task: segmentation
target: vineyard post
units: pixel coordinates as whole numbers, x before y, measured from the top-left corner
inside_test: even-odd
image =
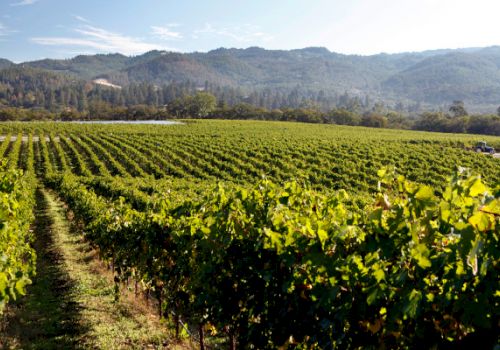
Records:
[[[204,338],[204,334],[203,323],[200,323],[199,328],[199,334],[200,350],[205,350]]]
[[[116,303],[120,298],[120,280],[118,275],[115,275],[114,278],[114,299]]]
[[[176,312],[175,315],[175,335],[176,339],[179,339],[180,331],[180,318],[179,313]]]
[[[162,286],[157,286],[158,290],[157,294],[158,304],[158,314],[160,319],[161,319],[163,315],[162,310],[162,298],[163,290]]]
[[[230,331],[229,336],[229,350],[236,350],[236,339],[235,335],[233,331]]]

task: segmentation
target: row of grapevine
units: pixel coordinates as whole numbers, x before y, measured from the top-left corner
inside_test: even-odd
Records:
[[[0,145],[0,155],[4,156],[6,151],[9,146],[11,142],[11,135],[9,132],[5,137],[1,144]]]
[[[157,164],[157,166],[153,168],[154,170],[151,174],[160,174],[160,176],[175,176],[181,178],[189,177],[189,174],[185,172],[174,164],[171,163],[170,160],[165,157],[149,147],[143,145],[137,141],[137,137],[122,137],[114,136],[118,141],[126,147],[132,147],[147,157],[155,164]]]
[[[500,283],[498,271],[500,264],[500,188],[489,189],[479,177],[458,173],[443,191],[436,192],[429,186],[416,184],[382,169],[380,175],[380,190],[370,205],[359,210],[348,208],[346,194],[343,190],[329,196],[316,192],[297,182],[289,182],[279,186],[266,179],[251,189],[218,187],[200,200],[189,200],[174,206],[167,199],[155,210],[136,211],[122,201],[111,201],[96,194],[79,178],[69,174],[50,178],[50,183],[67,201],[79,219],[85,221],[85,236],[98,247],[103,258],[110,260],[119,280],[135,279],[150,287],[161,302],[163,314],[198,326],[201,335],[206,331],[228,337],[229,347],[271,349],[279,347],[308,348],[430,348],[434,346],[464,346],[478,337],[492,346],[499,340],[498,330],[500,319]]]
[[[47,143],[46,137],[43,133],[39,137],[39,147],[41,155],[41,166],[44,173],[45,174],[49,175],[55,172],[55,166],[54,157],[51,157]]]
[[[201,160],[195,158],[194,156],[184,152],[180,149],[175,149],[175,146],[170,144],[166,144],[158,140],[150,139],[145,139],[141,137],[137,138],[133,141],[141,145],[154,150],[159,154],[161,158],[165,158],[176,168],[180,168],[182,172],[194,177],[204,179],[211,179],[213,175],[206,171],[202,166],[206,164]]]
[[[497,159],[465,151],[463,143],[473,137],[437,136],[420,133],[381,131],[273,123],[202,122],[184,126],[160,128],[120,126],[76,126],[60,124],[0,125],[6,137],[0,148],[12,171],[18,164],[31,175],[34,170],[64,197],[84,225],[86,236],[112,264],[119,280],[135,280],[155,293],[162,307],[162,315],[194,325],[203,336],[205,331],[228,340],[230,347],[253,348],[403,348],[468,345],[477,338],[498,343],[499,313],[499,190],[500,166]],[[25,246],[9,244],[0,248],[13,247],[11,265],[20,269],[8,283],[0,282],[0,304],[22,292],[33,271],[32,250],[16,256]],[[446,176],[459,164],[484,173],[484,180],[459,174],[447,185]],[[405,177],[395,177],[377,169],[388,165],[395,166]],[[305,178],[311,187],[284,180]],[[226,185],[214,189],[215,180],[226,180]],[[342,188],[349,191],[350,197],[332,191]],[[20,242],[31,239],[18,230]],[[18,222],[26,227],[23,213]],[[418,186],[408,180],[426,183]],[[30,184],[23,190],[34,191]]]
[[[85,142],[87,147],[91,150],[92,154],[97,156],[103,163],[108,169],[111,175],[128,176],[129,174],[128,172],[122,164],[110,154],[110,153],[100,142],[96,142],[95,140],[88,136],[81,135],[80,138],[83,142]]]
[[[125,176],[127,176],[127,173],[134,177],[144,177],[148,176],[137,162],[130,157],[126,152],[127,151],[122,150],[121,145],[117,145],[111,142],[103,135],[95,135],[91,138],[95,143],[101,145],[108,150],[110,155],[118,163],[115,167],[119,168],[120,166],[125,172]]]
[[[69,155],[65,153],[58,139],[52,134],[51,133],[49,137],[51,144],[52,148],[54,152],[56,161],[58,163],[60,171],[62,172],[71,171]]]
[[[73,125],[63,125],[43,124],[31,133],[40,143],[45,173],[71,171],[78,175],[87,176],[93,175],[143,178],[149,176],[159,179],[172,177],[198,179],[210,182],[221,180],[242,183],[254,183],[264,176],[277,182],[298,178],[306,178],[318,191],[345,188],[353,192],[376,192],[377,181],[376,170],[384,166],[392,165],[411,180],[438,188],[446,184],[446,175],[460,165],[482,173],[487,183],[494,184],[500,176],[500,167],[497,159],[464,150],[459,142],[443,140],[419,140],[421,133],[407,133],[417,140],[405,140],[403,131],[401,140],[395,135],[390,135],[395,139],[387,140],[382,137],[387,131],[358,135],[353,129],[329,128],[325,126],[320,131],[314,126],[289,127],[283,130],[280,124],[268,123],[268,130],[259,130],[260,123],[250,124],[259,131],[251,133],[237,124],[234,128],[220,128],[220,124],[212,123],[220,129],[210,130],[211,123],[206,122],[183,128],[157,128],[157,133],[134,132],[134,127],[110,128],[121,132],[105,133],[98,127],[85,126],[87,135],[75,132]],[[10,135],[20,133],[16,128],[12,128],[6,139],[0,146],[4,151],[6,157],[14,158],[19,157],[19,164],[25,164],[24,142],[10,141]],[[26,125],[24,133],[30,132]],[[318,133],[306,132],[310,129]]]
[[[18,134],[15,141],[11,143],[11,148],[8,153],[8,157],[7,162],[9,168],[14,169],[18,168],[19,158],[21,150],[22,142],[22,133]]]
[[[70,139],[65,136],[60,137],[61,142],[61,146],[68,155],[68,157],[71,161],[72,167],[76,174],[83,176],[91,176],[91,171],[87,167],[84,158],[77,149]]]
[[[34,198],[36,183],[33,171],[33,159],[28,157],[28,172],[24,174],[13,166],[13,159],[9,159],[9,166],[2,164],[0,168],[0,195],[2,199],[0,206],[0,315],[9,301],[14,300],[20,295],[24,295],[26,286],[31,283],[31,279],[35,272],[35,265],[36,255],[31,245],[33,239],[30,226],[33,220]],[[33,155],[31,145],[27,153],[29,157]],[[15,142],[15,148],[19,148],[21,140],[18,136],[19,142]],[[18,151],[14,150],[12,154]]]

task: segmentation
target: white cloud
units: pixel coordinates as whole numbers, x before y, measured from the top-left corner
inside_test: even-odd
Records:
[[[74,18],[81,22],[88,23],[92,23],[89,20],[84,17],[77,15],[73,15]]]
[[[273,37],[261,31],[258,26],[248,25],[232,26],[220,27],[216,27],[210,23],[206,23],[204,28],[194,31],[192,37],[197,40],[201,35],[208,34],[223,36],[230,38],[237,42],[246,43],[258,41],[264,42],[272,39]]]
[[[112,32],[91,25],[85,24],[73,30],[81,36],[77,37],[34,37],[30,39],[40,45],[64,47],[73,47],[90,48],[102,52],[119,52],[128,55],[140,54],[149,51],[167,49],[156,44],[144,41],[139,38],[135,38]]]
[[[35,37],[30,39],[36,43],[41,45],[52,46],[76,46],[87,47],[99,50],[105,51],[111,48],[109,45],[90,40],[80,39],[75,38],[55,37]]]
[[[20,0],[22,1],[16,3],[12,3],[9,5],[14,6],[23,6],[30,5],[34,4],[40,0]]]
[[[152,31],[153,35],[163,40],[175,40],[182,39],[182,34],[179,32],[173,31],[171,28],[179,26],[176,24],[168,24],[170,25],[160,26],[151,26]]]
[[[7,27],[2,23],[0,21],[0,37],[4,37],[16,32],[15,30],[12,30]]]

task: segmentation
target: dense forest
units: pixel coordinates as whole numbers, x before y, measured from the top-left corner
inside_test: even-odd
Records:
[[[123,106],[138,105],[161,106],[165,105],[180,97],[193,94],[199,91],[211,92],[220,101],[230,106],[240,103],[247,103],[254,106],[269,109],[294,108],[312,107],[324,111],[337,107],[344,108],[354,111],[366,110],[382,103],[376,102],[367,95],[362,97],[344,92],[340,94],[296,86],[287,90],[263,89],[243,89],[239,87],[223,86],[207,81],[199,84],[192,80],[188,80],[159,85],[146,82],[129,84],[122,86],[107,84],[107,80],[102,79],[91,82],[82,79],[76,78],[69,74],[53,73],[44,69],[25,67],[12,67],[7,69],[0,70],[0,106],[7,106],[29,108],[40,107],[53,112],[68,107],[76,109],[81,112],[89,109],[89,102],[105,102],[112,106]],[[419,110],[419,104],[405,106],[401,103],[394,105],[394,109],[401,112],[414,112]]]

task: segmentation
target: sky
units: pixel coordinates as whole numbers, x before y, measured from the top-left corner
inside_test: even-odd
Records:
[[[69,58],[80,54],[113,53],[118,52],[127,55],[138,55],[154,49],[180,52],[207,51],[222,47],[244,48],[254,46],[270,49],[294,49],[315,46],[325,47],[331,51],[347,54],[371,55],[383,52],[392,53],[447,48],[478,47],[500,45],[500,27],[498,23],[500,0],[246,0],[19,0],[0,0],[0,57],[17,62],[47,58]]]

